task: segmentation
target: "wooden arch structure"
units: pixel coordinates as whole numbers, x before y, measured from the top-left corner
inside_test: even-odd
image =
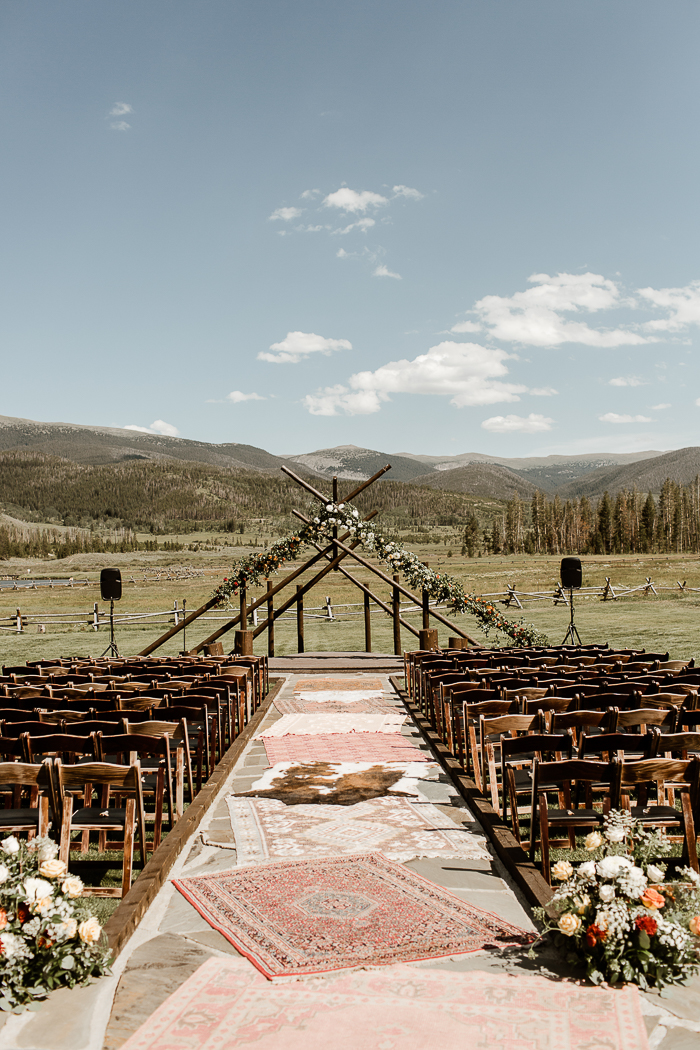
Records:
[[[467,644],[477,644],[463,629],[453,624],[430,604],[427,590],[418,597],[401,584],[398,575],[389,576],[356,552],[361,541],[351,539],[349,532],[339,536],[336,526],[330,542],[325,546],[318,542],[312,542],[317,552],[275,585],[268,577],[264,594],[249,604],[246,587],[243,583],[239,590],[240,612],[189,651],[196,654],[217,643],[223,635],[236,627],[235,650],[245,655],[252,654],[253,640],[267,630],[269,655],[274,656],[274,622],[295,604],[297,608],[299,651],[303,651],[303,599],[305,594],[316,586],[329,572],[337,570],[363,593],[366,649],[371,652],[370,610],[372,601],[393,619],[394,653],[401,654],[401,626],[418,639],[420,648],[437,648],[437,631],[430,629],[430,618],[450,628],[456,639],[464,639]],[[355,577],[341,563],[349,557],[370,571],[393,590],[391,605],[386,603]],[[139,655],[147,656],[218,604],[219,598],[213,597],[147,646]],[[332,479],[332,497],[327,496],[283,465],[282,471],[325,506],[331,500],[338,503],[338,477]],[[422,629],[417,629],[400,615],[401,595],[422,609]],[[322,563],[321,567],[310,580],[299,586],[275,608],[274,597],[294,584],[296,580],[314,566]],[[343,497],[345,502],[350,502],[392,468],[390,463]],[[266,606],[267,616],[252,630],[248,630],[248,615],[262,606]],[[293,510],[293,514],[306,525],[311,520],[298,510]],[[373,511],[363,519],[368,522],[378,514]]]

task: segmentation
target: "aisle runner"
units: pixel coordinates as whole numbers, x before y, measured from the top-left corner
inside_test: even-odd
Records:
[[[413,763],[328,762],[306,763],[279,763],[270,769],[244,793],[237,797],[260,797],[277,798],[289,805],[314,803],[324,805],[328,804],[345,806],[392,793],[421,797],[421,781],[438,781],[442,769],[433,761]]]
[[[474,972],[466,974],[402,965],[376,972],[359,972],[277,985],[274,990],[256,974],[242,972],[242,960],[210,958],[180,987],[124,1045],[121,1050],[236,1050],[253,1044],[258,1050],[379,1050],[423,1050],[434,1045],[442,1050],[496,1050],[507,1046],[521,1050],[649,1050],[637,989],[631,985],[616,991],[551,981],[535,976],[513,976]]]
[[[367,696],[382,692],[384,687],[381,678],[358,678],[342,677],[334,678],[317,676],[298,680],[295,687],[295,693],[304,693],[330,690],[348,692],[355,691]]]
[[[278,862],[209,875],[172,880],[202,916],[268,977],[313,974],[349,968],[444,957],[475,951],[499,941],[501,945],[530,939],[524,931],[487,912],[470,905],[377,852],[352,856]]]
[[[405,714],[395,712],[382,714],[366,714],[354,713],[285,714],[271,726],[258,733],[255,739],[281,738],[290,735],[300,736],[360,733],[384,733],[393,734],[400,733],[401,726],[406,722]]]
[[[348,734],[329,734],[304,736],[264,737],[264,744],[269,763],[273,766],[281,762],[367,762],[376,763],[432,761],[430,753],[419,749],[398,733],[352,733]]]
[[[475,837],[462,827],[458,827],[432,804],[412,802],[405,799],[384,797],[350,806],[308,804],[288,805],[273,799],[243,799],[230,795],[227,799],[237,851],[238,866],[264,862],[272,858],[299,857],[307,858],[357,853],[362,850],[380,849],[384,855],[395,861],[404,861],[419,857],[491,859]]]

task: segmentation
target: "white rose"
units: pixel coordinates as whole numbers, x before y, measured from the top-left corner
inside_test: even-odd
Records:
[[[609,884],[605,884],[600,887],[599,892],[600,899],[605,903],[610,903],[615,897],[615,890],[613,886]]]
[[[0,864],[0,884],[6,882],[10,875],[10,871],[8,867],[4,864]]]
[[[605,830],[605,838],[612,843],[622,843],[625,839],[626,833],[623,827],[610,827]]]
[[[576,915],[572,913],[565,913],[560,918],[558,922],[558,929],[564,934],[569,937],[574,935],[579,929],[581,925],[581,919]]]
[[[552,877],[560,881],[564,881],[570,878],[573,874],[574,869],[570,862],[564,860],[560,860],[553,865],[552,870]]]
[[[20,847],[19,842],[15,836],[10,836],[2,841],[2,847],[5,852],[9,854],[14,854],[18,852]]]
[[[62,884],[61,889],[64,894],[69,897],[80,897],[83,890],[83,884],[81,879],[76,876],[69,876]]]
[[[598,874],[604,878],[613,878],[617,877],[623,868],[629,868],[633,867],[633,862],[627,857],[612,855],[604,858],[596,864]]]
[[[66,863],[57,859],[50,859],[42,862],[39,867],[39,874],[47,878],[58,878],[62,876],[66,873]]]
[[[45,900],[46,898],[50,898],[53,892],[53,885],[44,879],[30,877],[25,880],[24,887],[25,900],[27,904]]]
[[[329,503],[325,508],[327,512],[331,512],[334,508],[333,509],[333,504]]]
[[[647,870],[647,876],[652,883],[659,883],[663,882],[665,872],[657,865],[649,864]]]
[[[80,924],[78,928],[78,934],[81,940],[87,944],[93,944],[97,942],[101,935],[102,929],[96,917],[92,916]]]
[[[75,937],[77,933],[77,922],[74,918],[70,918],[61,924],[61,931],[67,939],[71,939]]]
[[[579,877],[589,881],[594,879],[596,874],[596,866],[594,861],[588,861],[579,865],[577,869],[577,873]]]

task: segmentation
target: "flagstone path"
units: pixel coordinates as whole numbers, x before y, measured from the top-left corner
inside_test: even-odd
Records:
[[[38,1014],[0,1018],[0,1050],[117,1050],[208,958],[240,958],[233,945],[211,927],[174,887],[171,879],[220,872],[236,866],[237,856],[228,796],[248,793],[270,767],[262,735],[283,717],[273,704],[264,719],[257,738],[250,742],[202,823],[170,873],[170,880],[161,890],[128,945],[116,961],[113,974],[86,989],[58,992]],[[410,780],[419,789],[421,801],[457,831],[464,829],[473,848],[457,858],[423,857],[407,860],[407,867],[466,901],[526,930],[534,929],[529,912],[492,852],[470,812],[441,770],[435,770],[436,779]],[[651,1050],[700,1050],[700,980],[662,992],[640,996]],[[566,968],[552,951],[539,952],[536,961],[529,961],[523,948],[488,949],[464,956],[411,964],[432,971],[536,974],[553,978],[566,976]],[[279,696],[283,704],[307,695],[304,687],[334,693],[351,677],[353,687],[366,680],[368,695],[380,684],[388,713],[406,713],[384,674],[348,672],[309,684],[309,676],[289,674]],[[421,750],[422,763],[435,761],[409,717],[399,730],[404,744]],[[275,986],[270,984],[270,997],[274,1000]]]

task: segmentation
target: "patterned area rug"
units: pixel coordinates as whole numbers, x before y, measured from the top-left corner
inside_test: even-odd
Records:
[[[360,733],[386,733],[393,734],[400,733],[401,726],[406,722],[406,715],[398,713],[367,714],[353,713],[285,714],[271,726],[260,732],[255,739],[263,739],[296,736]]]
[[[207,921],[224,936],[263,973],[270,978],[322,973],[350,968],[444,957],[476,951],[488,945],[514,943],[529,939],[525,932],[497,917],[468,904],[377,852],[346,857],[285,861],[172,881]]]
[[[229,796],[227,800],[237,852],[238,866],[260,863],[273,859],[346,855],[365,850],[380,849],[384,855],[395,861],[404,861],[419,857],[489,859],[489,855],[474,835],[445,816],[433,804],[386,797],[347,806],[309,804],[289,805],[275,799],[252,799]]]
[[[312,762],[360,762],[379,763],[432,761],[431,754],[416,747],[400,734],[363,733],[302,736],[288,736],[280,738],[265,738],[263,744],[271,767],[281,762],[307,763]]]
[[[285,698],[275,698],[274,705],[282,714],[305,713],[313,714],[318,713],[387,713],[400,708],[378,694],[371,696],[361,692],[319,691],[315,693],[306,693]]]
[[[439,765],[433,762],[408,763],[328,762],[306,763],[299,764],[283,762],[266,771],[260,779],[253,784],[249,792],[240,793],[238,797],[257,797],[276,798],[288,805],[316,803],[316,804],[349,806],[368,799],[382,797],[388,794],[416,796],[423,799],[420,784],[427,780],[438,781],[441,771]]]
[[[124,1045],[121,1050],[236,1050],[252,1044],[260,1050],[424,1050],[432,1045],[444,1050],[499,1050],[504,1047],[520,1050],[649,1050],[637,989],[629,986],[616,991],[551,981],[540,977],[447,972],[403,965],[376,971],[353,973],[277,985],[274,990],[257,975],[241,972],[242,960],[211,958],[184,983]]]
[[[295,686],[295,693],[300,694],[327,690],[349,692],[355,691],[364,694],[381,693],[384,688],[381,678],[373,677],[358,678],[342,677],[337,678],[316,676],[312,678],[299,679]]]

